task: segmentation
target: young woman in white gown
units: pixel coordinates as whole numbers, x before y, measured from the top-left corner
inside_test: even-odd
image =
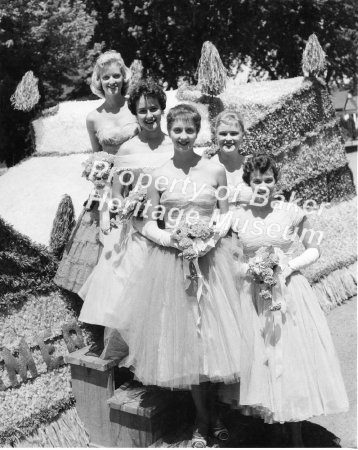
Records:
[[[190,389],[193,395],[197,416],[192,445],[196,447],[205,447],[207,435],[211,432],[220,438],[227,439],[227,432],[218,419],[215,398],[218,383],[232,383],[238,380],[245,365],[252,360],[249,356],[253,351],[252,324],[256,313],[251,302],[243,304],[238,297],[235,282],[234,264],[229,240],[224,237],[219,239],[215,248],[199,255],[198,263],[201,271],[198,285],[202,283],[202,296],[194,288],[195,282],[192,278],[188,287],[181,250],[173,237],[173,230],[179,217],[184,220],[194,216],[209,225],[214,211],[218,206],[220,213],[219,223],[228,212],[228,201],[219,199],[218,190],[227,185],[224,167],[198,155],[192,150],[200,127],[201,118],[196,109],[189,105],[179,105],[170,110],[167,117],[168,131],[174,146],[174,157],[164,165],[153,172],[153,182],[148,189],[149,208],[141,227],[141,233],[154,243],[150,249],[143,268],[133,273],[133,281],[126,293],[128,310],[124,309],[119,326],[127,330],[124,335],[130,349],[126,364],[133,367],[136,376],[143,384],[178,389]],[[163,212],[165,229],[159,229],[156,218],[158,210]],[[228,229],[221,225],[219,235],[224,236]]]
[[[274,203],[274,190],[278,176],[278,171],[272,158],[265,155],[257,155],[244,164],[243,179],[260,196],[255,196],[253,204],[244,205],[236,210],[233,220],[233,228],[243,245],[243,258],[239,267],[240,279],[238,283],[241,301],[250,300],[254,303],[261,323],[260,329],[266,350],[266,371],[259,370],[261,380],[257,394],[261,400],[256,408],[243,408],[247,414],[259,415],[268,423],[288,423],[291,434],[292,444],[296,446],[303,446],[300,423],[314,416],[343,412],[348,410],[348,401],[339,364],[325,316],[307,279],[299,271],[319,259],[319,234],[315,234],[303,209],[295,205],[282,201]],[[259,248],[273,246],[281,264],[277,267],[278,283],[272,290],[273,302],[262,299],[259,295],[260,288],[247,273],[249,260]],[[238,384],[222,388],[222,399],[234,406],[242,407]],[[295,235],[299,237],[306,249],[300,256],[292,257],[292,245]],[[269,307],[279,303],[281,308],[274,311]],[[255,378],[257,374],[254,366],[250,376]]]
[[[252,189],[242,180],[243,170],[243,165],[245,157],[240,153],[240,147],[245,135],[245,130],[243,120],[239,113],[234,110],[225,110],[216,117],[213,129],[213,139],[215,144],[214,151],[210,150],[204,155],[213,161],[222,164],[226,171],[229,193],[228,198],[230,210],[233,210],[242,203],[247,203],[250,199],[252,195]]]
[[[111,328],[117,328],[122,314],[124,298],[122,292],[133,270],[141,265],[147,252],[148,240],[144,238],[134,230],[131,221],[111,230],[105,241],[105,246],[100,259],[97,265],[79,292],[84,302],[80,315],[79,320],[87,323],[96,324]],[[128,105],[131,112],[136,115],[141,130],[138,135],[121,146],[119,154],[116,158],[115,164],[118,171],[114,177],[112,197],[122,199],[128,187],[120,183],[120,175],[127,171],[127,175],[132,178],[131,184],[132,188],[144,172],[148,173],[168,160],[173,154],[171,141],[161,128],[161,118],[166,105],[166,96],[164,91],[151,80],[141,81],[131,90],[128,101]],[[118,334],[108,329],[104,332],[107,345],[106,350],[102,357],[107,358],[120,358],[126,351],[126,346]],[[104,344],[96,352],[100,354]]]
[[[99,97],[104,99],[103,103],[97,108],[89,113],[86,119],[86,123],[93,152],[103,151],[115,155],[123,143],[134,136],[138,131],[138,124],[136,119],[129,110],[124,96],[129,85],[131,75],[130,70],[126,67],[120,54],[114,51],[107,51],[100,55],[97,60],[92,74],[91,87],[92,92]],[[98,262],[103,246],[100,240],[100,215],[97,202],[92,202],[91,206],[85,206],[78,219],[77,225],[65,250],[54,279],[57,285],[69,291],[77,293],[84,283]]]

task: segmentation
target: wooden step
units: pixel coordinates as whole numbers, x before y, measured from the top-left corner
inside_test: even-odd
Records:
[[[111,447],[111,430],[107,400],[114,395],[114,381],[113,370],[117,363],[116,361],[108,360],[103,360],[97,357],[85,355],[89,351],[89,347],[85,347],[66,356],[65,360],[71,367],[71,373],[72,391],[76,400],[76,408],[79,416],[83,423],[86,430],[89,435],[90,447]]]
[[[97,370],[101,372],[105,372],[119,364],[117,360],[105,360],[98,357],[92,356],[87,356],[86,354],[89,350],[91,346],[87,346],[83,348],[74,352],[70,353],[64,357],[65,362],[72,365],[80,366],[88,368]]]
[[[173,396],[171,391],[166,390],[154,387],[145,387],[135,382],[130,382],[121,386],[107,402],[110,408],[110,414],[112,445],[114,447],[131,447],[129,448],[147,447],[151,445],[156,441],[161,438],[166,427],[166,419],[168,415],[173,407]]]

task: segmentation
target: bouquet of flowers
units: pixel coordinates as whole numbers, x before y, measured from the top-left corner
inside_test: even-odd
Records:
[[[272,302],[272,288],[277,284],[278,280],[277,274],[275,270],[279,263],[279,259],[274,252],[273,247],[261,247],[256,253],[254,257],[250,260],[249,265],[248,272],[256,282],[260,284],[260,296],[263,300]],[[270,307],[270,310],[277,310],[281,308],[279,303]]]
[[[202,252],[214,247],[215,245],[214,237],[215,231],[208,224],[202,221],[191,224],[183,221],[174,231],[172,235],[174,240],[178,241],[178,245],[182,250],[181,256],[185,259],[192,260],[198,258]]]
[[[147,196],[147,189],[142,186],[140,186],[129,192],[128,196],[123,200],[116,213],[116,217],[111,219],[111,227],[118,228],[120,224],[124,222],[129,220],[133,215],[140,216],[144,208],[145,203]]]
[[[215,239],[216,232],[207,223],[200,221],[194,223],[190,223],[183,221],[174,231],[172,235],[173,239],[178,242],[178,246],[182,251],[179,255],[183,257],[183,266],[184,284],[186,292],[190,295],[195,295],[197,302],[197,316],[196,325],[199,336],[201,332],[201,320],[202,316],[201,305],[201,299],[203,292],[203,277],[198,262],[198,258],[209,251],[210,249],[215,247],[216,240]]]
[[[95,152],[83,163],[84,169],[81,175],[85,177],[90,181],[92,181],[96,189],[100,190],[104,189],[106,185],[109,181],[110,174],[114,164],[114,155],[109,154],[106,152]]]

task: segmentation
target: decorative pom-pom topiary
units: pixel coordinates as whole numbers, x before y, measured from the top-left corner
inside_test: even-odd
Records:
[[[50,248],[54,255],[60,258],[68,241],[75,223],[75,219],[74,208],[71,197],[69,195],[65,194],[61,200],[57,210],[56,215],[54,219],[50,239]]]
[[[325,68],[326,64],[326,55],[321,46],[316,35],[314,33],[310,35],[303,53],[302,62],[302,69],[305,74],[307,73],[310,76],[315,76],[322,72]]]
[[[141,60],[135,59],[130,66],[131,75],[130,86],[130,87],[133,86],[140,81],[143,77],[143,65]]]
[[[217,96],[223,92],[226,86],[227,78],[227,72],[222,62],[218,51],[214,45],[209,41],[205,41],[202,47],[201,56],[196,73],[198,80],[198,86],[203,94],[213,96]]]
[[[35,77],[32,71],[29,71],[24,74],[14,93],[11,97],[10,100],[14,108],[20,110],[27,112],[29,111],[39,102],[40,96],[38,88],[38,78]]]

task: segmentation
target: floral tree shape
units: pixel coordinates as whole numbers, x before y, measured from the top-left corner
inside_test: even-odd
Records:
[[[218,51],[214,45],[209,41],[205,41],[202,47],[201,56],[196,73],[198,81],[198,86],[204,95],[217,96],[223,92],[226,86],[227,78],[227,72],[223,64]]]
[[[38,86],[38,78],[35,77],[33,71],[28,71],[23,76],[14,93],[11,97],[10,100],[14,108],[14,109],[21,110],[27,112],[34,108],[35,105],[39,102],[40,96]]]
[[[65,194],[61,200],[57,210],[56,215],[54,219],[50,239],[50,243],[49,245],[52,252],[56,257],[61,258],[66,245],[68,242],[73,228],[75,224],[75,216],[73,203],[71,198],[69,195]]]
[[[321,46],[316,35],[314,33],[310,35],[303,53],[302,62],[302,69],[304,73],[309,75],[310,77],[319,75],[325,68],[327,63],[326,60],[326,55]]]
[[[203,95],[201,101],[208,104],[209,117],[212,122],[218,114],[225,108],[219,96],[225,89],[227,81],[227,71],[222,62],[221,58],[217,49],[210,41],[205,41],[202,47],[201,56],[196,73],[198,81],[198,87]]]
[[[138,59],[134,59],[130,66],[131,76],[130,87],[131,87],[138,83],[143,77],[143,72],[144,68],[143,67],[142,61]]]

